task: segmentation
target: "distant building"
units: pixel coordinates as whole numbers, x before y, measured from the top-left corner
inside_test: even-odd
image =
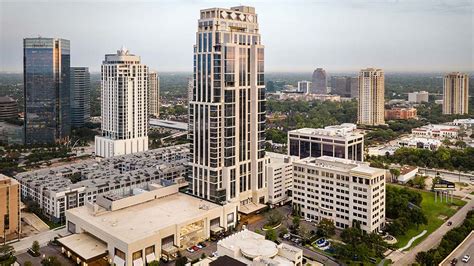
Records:
[[[435,124],[431,124],[429,125],[428,125],[417,128],[412,129],[412,133],[413,135],[418,137],[437,138],[442,138],[442,139],[446,138],[450,139],[457,138],[460,128],[457,126],[451,125]]]
[[[326,72],[325,70],[321,68],[317,68],[313,73],[312,78],[312,88],[311,93],[316,94],[327,94],[327,77]]]
[[[102,122],[101,126],[102,132],[102,136],[95,136],[95,155],[102,157],[109,157],[140,152],[148,150],[148,67],[140,62],[140,57],[129,53],[127,49],[123,48],[115,54],[106,54],[101,69],[101,96],[102,102],[101,114]],[[116,82],[119,76],[121,82]]]
[[[358,85],[358,78],[356,77],[340,76],[332,76],[331,79],[331,93],[334,94],[340,95],[342,97],[349,97],[347,98],[357,97]]]
[[[305,94],[301,92],[295,92],[286,91],[282,92],[278,92],[271,95],[280,100],[284,100],[305,101],[325,101],[340,102],[342,98],[338,95],[324,94]]]
[[[385,218],[385,169],[374,168],[365,163],[326,156],[318,158],[307,158],[294,162],[294,176],[292,194],[292,203],[294,208],[298,210],[303,217],[320,222],[323,218],[332,220],[337,228],[342,229],[353,226],[354,221],[360,223],[360,228],[366,232],[375,232],[384,228]]]
[[[358,124],[369,125],[380,125],[385,124],[384,115],[384,72],[380,69],[368,68],[360,70],[359,79],[359,92],[358,115]]]
[[[3,245],[5,239],[10,240],[13,238],[19,238],[21,230],[20,207],[20,186],[18,182],[14,179],[8,177],[4,175],[0,174],[0,238]]]
[[[399,170],[400,170],[400,175],[397,177],[396,178],[398,182],[405,183],[414,178],[418,172],[419,170],[419,168],[415,166],[404,165],[406,166],[402,166]]]
[[[13,119],[18,118],[18,106],[17,101],[12,98],[8,96],[0,96],[0,121],[8,119]]]
[[[385,110],[385,119],[388,120],[402,120],[415,119],[417,116],[417,112],[416,108],[406,108],[396,107],[394,108]]]
[[[277,245],[275,242],[265,239],[265,236],[245,229],[220,240],[217,244],[217,254],[220,256],[227,256],[249,265],[258,266],[284,266],[288,265],[301,266],[303,258],[303,253],[302,249],[283,243]],[[224,264],[228,266],[232,264]]]
[[[298,84],[298,91],[303,93],[308,94],[311,90],[312,82],[308,81],[299,81]]]
[[[220,234],[235,227],[237,223],[237,203],[229,203],[223,206],[215,203],[209,202],[187,194],[179,192],[179,186],[175,184],[151,183],[140,189],[135,189],[121,193],[108,193],[98,196],[96,203],[88,203],[80,207],[66,210],[66,226],[71,235],[58,239],[64,255],[75,259],[78,264],[103,265],[104,261],[117,266],[128,266],[147,265],[153,261],[165,260],[172,261],[176,259],[178,251],[194,246],[216,234]]]
[[[149,109],[149,115],[158,118],[160,113],[160,86],[159,84],[160,80],[156,71],[150,71],[148,77],[148,94],[149,105],[148,103]]]
[[[266,173],[268,185],[268,190],[269,198],[268,203],[272,205],[280,205],[285,203],[289,201],[291,196],[291,190],[293,182],[293,167],[292,162],[300,158],[293,156],[289,156],[285,154],[282,154],[270,152],[266,152],[266,155],[269,161],[266,165]]]
[[[474,127],[474,118],[470,118],[466,119],[455,119],[453,122],[449,123],[456,126],[463,127],[465,129],[469,128]]]
[[[444,79],[443,92],[443,114],[468,114],[469,98],[469,78],[467,74],[457,72],[453,72],[446,75]]]
[[[415,148],[431,150],[433,151],[438,149],[441,145],[442,144],[440,140],[438,139],[429,138],[425,137],[420,137],[412,136],[410,137],[405,137],[398,140],[398,144],[400,147],[404,147]]]
[[[412,103],[416,103],[429,102],[429,93],[425,91],[418,91],[420,92],[416,92],[408,93],[408,101]]]
[[[29,198],[36,202],[47,217],[53,221],[64,221],[65,210],[82,206],[88,202],[95,202],[98,196],[107,193],[122,193],[137,188],[141,188],[151,182],[156,182],[160,180],[177,183],[181,186],[187,186],[184,179],[187,174],[187,166],[189,151],[189,145],[181,145],[152,150],[145,152],[107,158],[99,162],[92,160],[51,168],[21,173],[14,177],[21,182],[22,198]]]
[[[25,144],[47,143],[50,144],[60,142],[66,142],[69,138],[71,125],[70,108],[70,40],[51,38],[40,38],[24,38],[24,45],[24,112],[25,120],[24,124],[25,134]]]
[[[89,69],[86,67],[71,67],[71,82],[70,86],[71,90],[71,125],[74,127],[83,127],[85,122],[87,122],[90,118],[90,99],[91,87]]]
[[[24,127],[21,125],[11,124],[6,122],[0,121],[0,143],[4,145],[23,145],[24,143]]]
[[[363,161],[364,145],[364,134],[356,130],[356,125],[347,123],[339,125],[316,129],[310,128],[305,128],[294,130],[288,132],[288,155],[294,156],[298,156],[299,158],[327,156],[350,159],[350,160]]]

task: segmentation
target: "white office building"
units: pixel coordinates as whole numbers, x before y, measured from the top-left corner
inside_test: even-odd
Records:
[[[312,82],[304,80],[305,81],[299,81],[298,84],[298,92],[304,92],[302,93],[307,94],[311,91],[312,83]]]
[[[265,175],[265,108],[264,63],[264,47],[261,43],[261,37],[259,32],[258,17],[253,7],[239,6],[228,9],[214,8],[201,10],[194,49],[194,80],[189,106],[189,126],[192,158],[190,164],[192,171],[192,193],[199,197],[216,202],[236,201],[240,203],[240,212],[251,212],[264,207],[268,197]]]
[[[428,102],[429,100],[429,93],[425,91],[418,91],[420,92],[416,92],[408,93],[408,101],[412,103],[417,103]]]
[[[140,57],[129,53],[127,49],[123,48],[115,54],[106,54],[101,69],[101,102],[102,136],[96,136],[95,141],[95,155],[102,157],[109,157],[145,151],[148,150],[148,138],[147,134],[148,126],[148,69],[146,65],[141,64]]]
[[[291,190],[293,182],[293,167],[292,162],[300,158],[295,156],[291,156],[284,154],[275,153],[271,152],[266,152],[266,157],[268,158],[268,162],[266,164],[266,172],[268,183],[268,203],[272,205],[272,206],[285,204],[287,202],[291,200]]]
[[[344,123],[340,125],[328,126],[324,128],[320,128],[316,129],[312,128],[304,128],[293,130],[288,132],[288,155],[297,156],[300,158],[312,157],[329,156],[359,161],[363,161],[364,147],[364,135],[362,131],[357,129],[355,124],[348,123]]]
[[[450,139],[457,138],[460,129],[458,126],[452,125],[434,124],[430,124],[421,127],[412,129],[412,134],[417,137],[436,138],[442,138],[442,139],[446,138]]]
[[[318,221],[325,218],[333,221],[336,227],[342,229],[353,226],[354,222],[359,223],[362,230],[369,232],[382,229],[385,221],[385,169],[381,169],[370,167],[365,163],[326,156],[318,158],[307,158],[294,162],[294,175],[292,197],[292,205],[306,218]]]

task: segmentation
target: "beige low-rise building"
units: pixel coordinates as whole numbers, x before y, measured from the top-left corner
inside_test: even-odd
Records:
[[[162,258],[166,260],[173,260],[176,256],[178,251],[194,245],[203,240],[210,238],[211,234],[216,234],[234,227],[237,222],[237,203],[224,205],[215,204],[178,191],[179,185],[164,186],[157,184],[149,184],[147,189],[133,189],[129,195],[123,195],[111,194],[98,196],[96,203],[88,203],[84,206],[72,209],[66,211],[67,229],[72,234],[59,240],[63,247],[63,252],[76,261],[85,265],[98,260],[105,260],[118,266],[145,265],[145,263]]]
[[[20,184],[14,179],[8,177],[4,175],[0,174],[0,240],[5,241],[5,239],[10,240],[8,239],[19,237],[21,225],[20,224]]]

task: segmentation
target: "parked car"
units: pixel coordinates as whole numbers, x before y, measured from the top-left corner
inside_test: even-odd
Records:
[[[466,263],[470,261],[470,255],[465,255],[462,260],[462,262]]]
[[[192,248],[194,251],[198,251],[199,249],[200,248],[196,246],[192,246]]]
[[[199,245],[203,248],[207,246],[204,242],[201,242],[197,244]]]
[[[283,238],[286,240],[290,239],[291,235],[289,234],[285,234],[284,233]]]
[[[214,257],[218,257],[218,255],[217,251],[215,252],[213,252],[212,255]]]
[[[202,245],[198,244],[195,246],[198,247],[200,249],[204,248],[203,247]]]
[[[451,262],[451,265],[456,265],[458,261],[458,259],[457,258],[453,258]]]
[[[306,223],[307,222],[310,222],[311,224],[312,220],[313,219],[308,218],[305,218]]]
[[[185,249],[187,250],[187,251],[191,253],[193,253],[195,250],[191,247],[189,247]]]
[[[452,225],[452,222],[450,221],[448,221],[447,225],[450,226]]]

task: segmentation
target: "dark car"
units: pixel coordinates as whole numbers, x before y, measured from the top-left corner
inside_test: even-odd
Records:
[[[203,248],[207,246],[204,242],[201,242],[197,244],[199,244],[199,245],[203,247]]]
[[[458,259],[457,258],[453,258],[451,261],[451,265],[456,265],[458,261]]]
[[[452,222],[450,221],[448,221],[447,225],[450,226],[452,225]]]

